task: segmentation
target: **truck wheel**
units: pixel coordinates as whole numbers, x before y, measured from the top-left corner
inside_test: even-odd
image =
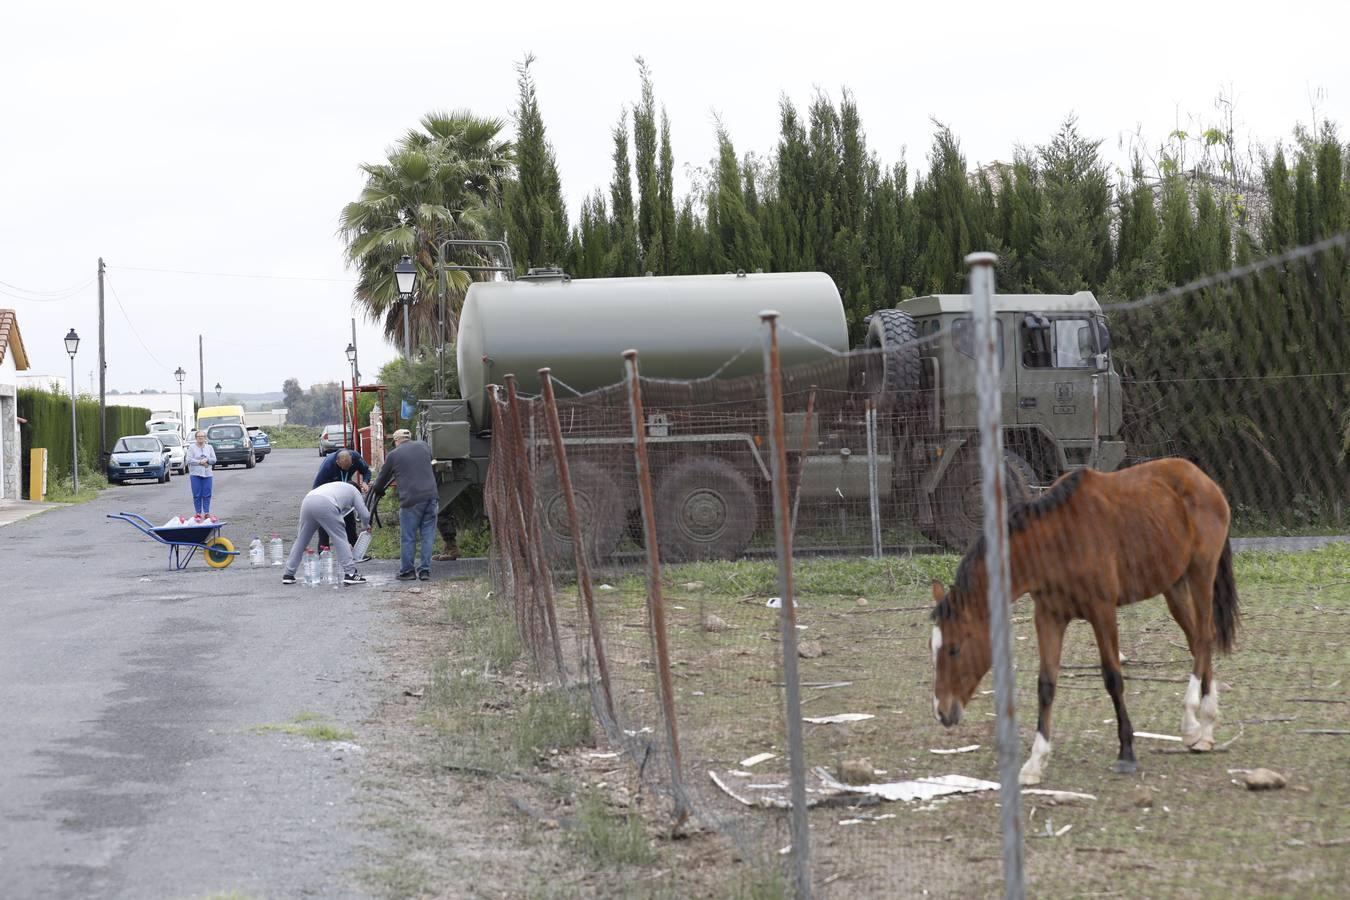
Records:
[[[867,350],[880,351],[869,358],[866,373],[867,387],[879,415],[905,414],[918,406],[921,381],[920,347],[916,343],[919,337],[917,325],[909,314],[893,309],[876,311],[871,317],[864,345]]]
[[[574,497],[589,561],[594,564],[606,561],[612,556],[625,530],[627,521],[623,499],[615,475],[593,460],[579,459],[568,461]],[[540,472],[537,488],[543,544],[552,564],[567,567],[574,565],[575,555],[566,500],[555,472],[550,468]]]
[[[656,518],[660,555],[673,561],[708,559],[730,559],[739,556],[749,544],[757,525],[758,505],[754,491],[748,479],[732,465],[714,457],[697,457],[672,465],[658,481],[655,492]]]
[[[934,497],[935,515],[935,526],[928,535],[944,546],[957,552],[965,552],[983,533],[983,508],[981,492],[981,473],[977,448],[967,447],[961,451],[961,456],[947,472]],[[1028,462],[1016,453],[1005,449],[1003,456],[1005,465],[1005,482],[1009,505],[1031,499],[1031,486],[1035,481],[1034,470]]]

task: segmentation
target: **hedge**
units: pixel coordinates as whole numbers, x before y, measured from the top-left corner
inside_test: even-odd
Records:
[[[23,495],[28,496],[30,452],[31,447],[45,447],[48,452],[48,483],[70,476],[71,454],[71,402],[69,396],[42,389],[20,389],[18,393],[18,416],[28,421],[21,428],[21,442],[23,473]],[[81,469],[103,472],[98,445],[99,421],[99,404],[95,399],[78,400],[76,407],[76,426],[78,433],[78,452]],[[106,406],[106,437],[109,450],[121,436],[145,434],[145,422],[150,418],[151,410],[139,407]]]

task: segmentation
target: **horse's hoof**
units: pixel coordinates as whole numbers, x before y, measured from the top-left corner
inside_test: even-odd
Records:
[[[1138,773],[1138,765],[1136,760],[1117,760],[1114,766],[1114,773],[1122,775],[1132,775]]]
[[[1203,739],[1203,738],[1188,746],[1188,749],[1193,752],[1200,753],[1209,752],[1213,750],[1214,746],[1214,742],[1210,739]]]
[[[1031,773],[1023,772],[1019,774],[1018,782],[1021,787],[1031,787],[1040,784],[1042,780],[1040,773]]]

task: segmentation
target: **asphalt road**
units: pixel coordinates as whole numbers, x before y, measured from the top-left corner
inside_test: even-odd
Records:
[[[0,897],[199,897],[234,891],[251,896],[360,896],[354,872],[371,837],[361,828],[357,792],[365,761],[359,733],[385,687],[374,649],[395,625],[383,602],[397,564],[387,561],[362,567],[371,584],[342,588],[282,586],[279,568],[250,569],[246,554],[224,571],[211,570],[197,557],[185,571],[167,571],[167,549],[105,513],[132,510],[157,523],[192,508],[188,479],[180,476],[167,485],[141,484],[112,488],[92,503],[50,511],[0,529],[0,871]],[[319,462],[317,452],[277,451],[255,469],[218,470],[213,509],[228,524],[222,533],[244,551],[253,534],[294,536],[299,502]],[[266,728],[312,714],[355,733],[354,743],[324,743]]]

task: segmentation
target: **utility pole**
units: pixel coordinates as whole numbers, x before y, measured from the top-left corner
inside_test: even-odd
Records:
[[[106,471],[107,465],[106,416],[106,369],[105,348],[104,283],[105,265],[103,259],[98,257],[98,306],[99,326],[98,330],[99,352],[99,458],[101,467]]]
[[[202,335],[199,334],[199,406],[205,406],[204,391],[204,357]]]

